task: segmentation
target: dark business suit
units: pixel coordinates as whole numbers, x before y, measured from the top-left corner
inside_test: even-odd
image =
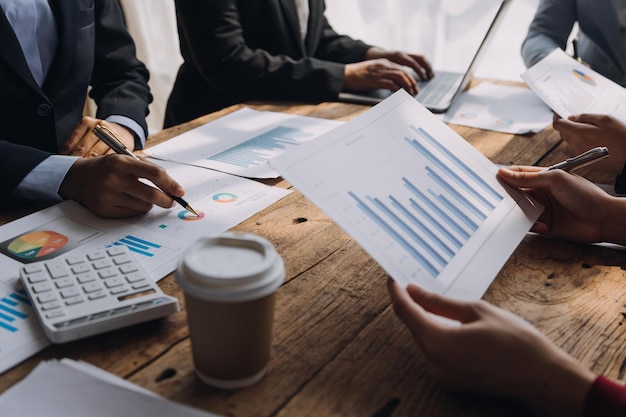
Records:
[[[307,37],[301,40],[297,11],[294,0],[176,0],[176,9],[181,48],[184,61],[179,71],[166,111],[165,126],[171,126],[220,109],[230,105],[252,99],[274,99],[308,101],[335,100],[342,87],[344,75],[344,64],[361,61],[370,45],[338,34],[332,29],[324,15],[325,9],[324,0],[309,0],[310,9]]]
[[[59,38],[58,49],[43,86],[39,87],[32,76],[18,41],[4,13],[0,13],[0,173],[0,195],[9,196],[25,176],[36,166],[52,153],[56,153],[67,139],[82,116],[88,85],[92,86],[91,95],[98,106],[97,117],[104,118],[113,114],[129,117],[139,123],[147,133],[145,120],[148,110],[148,105],[152,98],[147,83],[148,73],[144,65],[136,59],[133,41],[125,29],[122,12],[118,0],[49,0],[56,20]]]

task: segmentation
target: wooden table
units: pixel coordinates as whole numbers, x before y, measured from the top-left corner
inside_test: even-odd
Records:
[[[194,375],[185,311],[164,319],[80,341],[51,347],[0,376],[0,393],[25,376],[41,359],[68,357],[87,361],[173,400],[225,416],[315,416],[399,417],[404,416],[533,416],[530,410],[511,402],[449,391],[432,379],[411,336],[394,314],[386,288],[387,275],[346,233],[295,189],[291,195],[233,228],[258,234],[272,242],[285,261],[288,277],[278,292],[272,352],[268,375],[257,385],[236,391],[221,391],[204,386]],[[557,241],[528,235],[509,259],[485,294],[484,299],[525,317],[557,344],[595,371],[622,380],[626,371],[626,257],[621,250]],[[538,134],[522,136],[496,133],[452,125],[455,130],[494,162],[501,164],[547,165],[566,158],[567,152],[557,133],[550,128]],[[250,103],[249,107],[346,121],[368,109],[364,106],[324,102],[318,105]],[[150,138],[149,143],[154,144],[231,112],[241,106],[233,107],[158,133]],[[181,291],[170,274],[159,283],[165,292],[178,297],[183,302]],[[286,181],[276,180],[269,183],[282,187],[291,187]],[[2,217],[6,221],[24,212],[11,212]]]

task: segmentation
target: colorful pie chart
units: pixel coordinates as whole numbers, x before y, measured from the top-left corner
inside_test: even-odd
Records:
[[[222,193],[218,193],[214,195],[213,195],[212,199],[216,202],[221,203],[231,203],[237,200],[238,196],[232,193],[228,193],[224,192]]]
[[[596,85],[595,81],[587,74],[577,69],[573,69],[572,71],[575,77],[579,79],[585,83],[589,85],[594,86]]]
[[[13,240],[8,246],[9,251],[16,256],[22,259],[30,259],[42,257],[53,253],[63,248],[68,242],[68,237],[59,233],[52,231],[33,231],[20,236]]]
[[[187,210],[182,211],[178,213],[178,218],[185,221],[195,221],[200,220],[206,216],[203,212],[198,211],[198,217],[194,214]]]

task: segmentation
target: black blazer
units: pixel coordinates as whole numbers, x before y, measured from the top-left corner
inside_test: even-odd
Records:
[[[134,44],[125,27],[121,8],[117,0],[50,0],[59,33],[59,45],[52,65],[42,88],[38,86],[31,74],[18,41],[4,13],[0,13],[0,173],[0,201],[5,202],[22,179],[37,165],[51,154],[58,151],[82,117],[88,86],[92,85],[91,96],[98,106],[97,117],[103,119],[115,113],[133,119],[147,132],[145,117],[148,113],[148,105],[152,99],[147,82],[148,72],[144,65],[136,59]]]
[[[344,64],[361,61],[370,45],[338,34],[332,29],[324,15],[325,0],[309,0],[310,12],[306,41],[301,40],[297,11],[294,0],[175,0],[181,49],[184,62],[179,70],[166,110],[165,127],[178,124],[236,103],[254,99],[277,99],[315,102],[336,99],[343,83]]]

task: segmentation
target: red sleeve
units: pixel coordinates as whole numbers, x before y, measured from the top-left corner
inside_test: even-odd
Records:
[[[583,417],[603,417],[626,416],[626,387],[610,380],[603,376],[598,376],[592,385],[587,395],[584,408]]]

